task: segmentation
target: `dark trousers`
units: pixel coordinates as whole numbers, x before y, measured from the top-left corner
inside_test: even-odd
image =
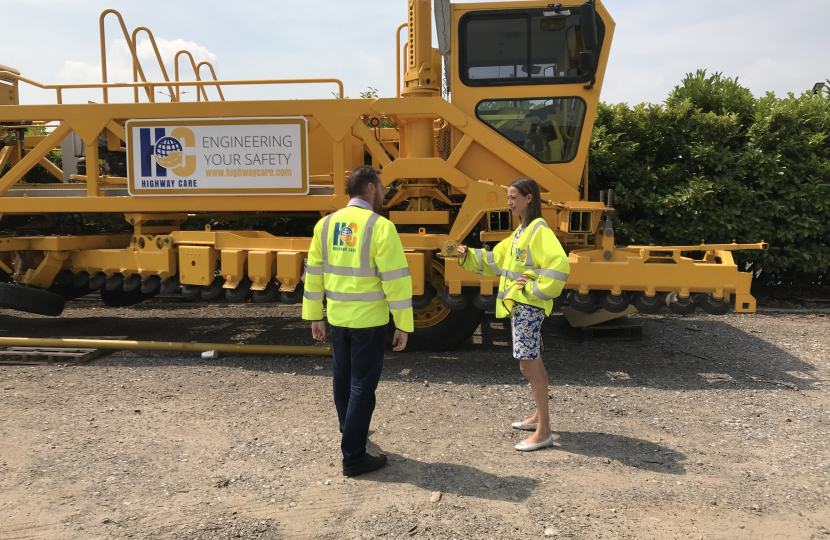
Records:
[[[361,329],[355,329],[329,325],[333,348],[333,394],[342,435],[341,446],[344,468],[361,464],[365,458],[369,427],[376,402],[375,393],[381,374],[386,343],[386,326]]]

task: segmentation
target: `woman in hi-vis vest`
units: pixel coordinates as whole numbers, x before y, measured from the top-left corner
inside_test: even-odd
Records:
[[[510,237],[500,242],[492,252],[460,246],[458,250],[459,263],[467,270],[489,276],[500,276],[495,315],[499,318],[510,317],[512,322],[513,356],[520,361],[520,370],[530,383],[537,411],[529,418],[511,425],[515,429],[535,432],[514,447],[520,451],[531,451],[553,446],[549,415],[548,396],[548,376],[541,358],[541,328],[544,318],[552,311],[554,299],[561,294],[569,274],[568,257],[555,235],[541,216],[541,200],[538,185],[531,178],[521,178],[509,184],[508,193],[508,205],[512,213],[521,218],[521,224]]]

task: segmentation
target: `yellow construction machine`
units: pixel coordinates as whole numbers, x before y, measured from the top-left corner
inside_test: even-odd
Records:
[[[207,217],[222,222],[292,216],[323,216],[347,205],[345,182],[351,168],[367,162],[383,170],[386,216],[399,227],[412,274],[416,330],[411,342],[436,349],[456,347],[476,330],[482,313],[494,305],[495,278],[463,270],[455,259],[458,243],[492,244],[508,236],[517,224],[507,210],[505,185],[522,176],[534,177],[544,193],[544,217],[570,255],[571,275],[559,304],[575,324],[587,325],[635,311],[689,313],[699,307],[711,314],[755,311],[750,273],[739,271],[730,252],[741,249],[762,249],[766,245],[618,246],[614,238],[612,192],[588,200],[588,149],[616,24],[600,1],[572,5],[534,1],[452,4],[447,0],[408,0],[406,21],[397,28],[397,96],[390,98],[262,101],[226,100],[222,90],[236,85],[331,84],[343,98],[343,84],[337,79],[218,80],[211,64],[196,64],[188,50],[178,52],[171,80],[151,32],[142,26],[129,33],[119,12],[107,10],[100,16],[101,83],[49,85],[30,80],[11,68],[0,67],[0,205],[7,229],[0,242],[0,307],[58,316],[66,299],[98,291],[109,306],[131,305],[159,294],[181,294],[190,299],[300,303],[309,238],[277,236],[256,230],[219,230],[185,225]],[[133,57],[134,82],[108,83],[104,21],[116,17]],[[136,52],[138,32],[146,32],[165,80],[147,81]],[[28,86],[55,91],[55,104],[19,105],[19,92]],[[100,103],[63,104],[64,96],[80,88],[100,90]],[[180,80],[178,60],[187,55],[196,80]],[[113,104],[109,94],[114,89],[132,89],[132,101]],[[55,178],[47,183],[33,181],[33,168],[39,164]],[[115,233],[89,224],[114,219],[124,226]],[[61,147],[63,170],[48,156]],[[440,48],[432,48],[432,12]],[[167,91],[171,102],[155,102],[160,89]],[[196,100],[179,100],[187,86]]]

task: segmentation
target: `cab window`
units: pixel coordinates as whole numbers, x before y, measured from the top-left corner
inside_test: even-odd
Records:
[[[490,86],[570,83],[586,81],[591,73],[583,73],[579,65],[580,53],[584,50],[578,9],[569,8],[569,15],[553,17],[545,16],[545,10],[516,10],[489,12],[471,12],[462,17],[460,25],[460,77],[467,86]],[[604,27],[597,17],[598,37],[601,43]]]
[[[508,100],[486,100],[479,103],[476,108],[476,114],[479,119],[541,162],[546,163],[560,163],[572,161],[576,156],[587,107],[581,97]]]

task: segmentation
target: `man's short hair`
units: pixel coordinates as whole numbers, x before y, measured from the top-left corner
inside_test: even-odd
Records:
[[[362,165],[355,168],[350,174],[346,184],[347,193],[349,197],[353,198],[365,195],[369,183],[381,183],[379,176],[382,172],[370,165]]]

